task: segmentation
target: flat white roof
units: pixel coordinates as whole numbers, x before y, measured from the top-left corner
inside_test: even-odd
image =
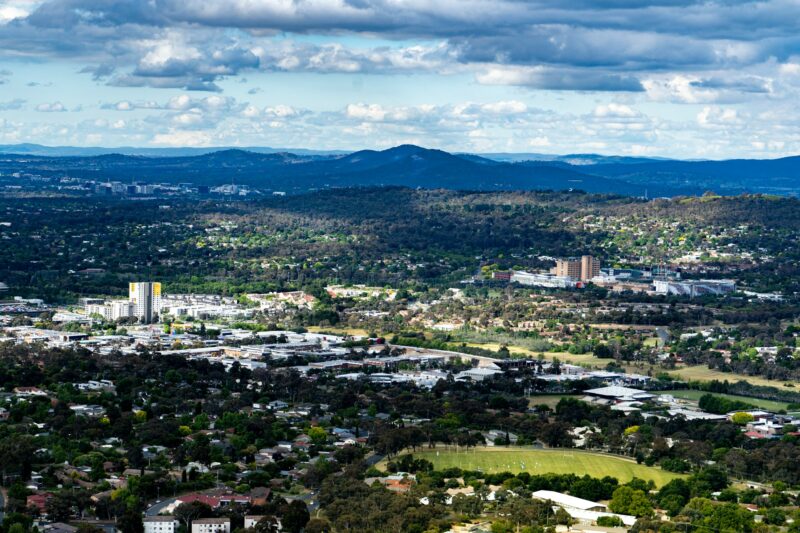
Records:
[[[598,507],[607,508],[605,504],[594,502],[558,492],[546,490],[540,490],[533,493],[531,497],[541,500],[548,500],[558,505],[580,510],[591,510]]]
[[[586,390],[585,389],[584,394],[606,397],[621,398],[643,398],[652,397],[653,395],[643,390],[620,386],[609,386]]]
[[[633,526],[637,519],[635,516],[603,512],[584,510],[572,508],[564,510],[574,519],[596,522],[598,518],[605,516],[615,516],[621,519],[625,526]]]

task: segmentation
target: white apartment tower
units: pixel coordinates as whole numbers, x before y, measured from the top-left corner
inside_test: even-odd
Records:
[[[134,314],[142,323],[150,323],[154,322],[160,310],[161,304],[161,283],[157,282],[137,282],[129,284],[129,298],[130,302],[135,308]]]

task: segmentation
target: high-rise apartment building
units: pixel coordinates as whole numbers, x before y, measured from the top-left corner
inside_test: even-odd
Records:
[[[581,268],[580,281],[588,281],[600,274],[600,269],[601,265],[599,260],[589,255],[585,255],[581,257]]]
[[[143,323],[150,323],[154,322],[161,308],[161,284],[157,282],[138,282],[129,284],[129,302],[135,306],[134,314]]]
[[[565,259],[560,259],[556,260],[556,266],[551,269],[551,273],[557,276],[568,277],[585,282],[590,280],[599,274],[601,265],[600,261],[593,257],[588,255],[584,255],[579,259],[575,258]]]
[[[577,280],[581,279],[581,263],[579,260],[571,259],[558,259],[556,262],[556,266],[551,270],[552,274],[561,277],[569,277]]]

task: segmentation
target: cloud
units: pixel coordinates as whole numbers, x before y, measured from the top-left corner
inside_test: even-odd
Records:
[[[599,117],[629,118],[638,116],[639,114],[627,105],[612,102],[607,104],[603,104],[596,107],[594,111],[594,116]]]
[[[19,19],[28,16],[29,12],[21,7],[14,5],[0,5],[0,25],[5,24],[15,19]]]
[[[193,146],[210,146],[212,142],[212,137],[208,132],[174,130],[167,133],[155,135],[152,140],[153,144],[178,147]]]
[[[487,85],[513,85],[552,90],[607,91],[619,91],[638,92],[643,90],[641,82],[634,77],[611,72],[597,71],[581,71],[577,69],[550,68],[538,66],[531,67],[521,66],[492,66],[477,74],[476,79],[479,83]]]
[[[737,110],[730,108],[724,108],[716,106],[706,106],[697,114],[697,123],[702,127],[724,127],[742,124],[742,121]]]
[[[131,111],[143,109],[159,109],[163,108],[161,105],[153,101],[147,101],[135,102],[127,100],[123,100],[113,103],[105,103],[101,104],[101,109],[121,111]]]
[[[36,106],[36,111],[43,112],[66,112],[67,108],[59,101],[49,103],[42,103]]]
[[[433,72],[444,74],[473,71],[480,83],[516,85],[536,89],[589,91],[642,92],[645,80],[681,76],[692,78],[698,89],[712,89],[712,94],[771,92],[770,80],[745,72],[773,61],[786,63],[800,52],[795,22],[800,16],[800,4],[792,0],[709,2],[697,0],[585,0],[569,5],[553,0],[526,2],[515,0],[447,0],[424,2],[417,0],[216,0],[153,0],[144,3],[121,0],[45,0],[40,3],[13,2],[15,17],[7,21],[0,37],[0,46],[10,54],[80,58],[92,64],[84,70],[114,86],[220,91],[219,80],[253,70],[359,73]],[[369,35],[376,46],[360,48],[347,39],[348,35]],[[299,34],[325,35],[328,42],[294,38]],[[724,72],[740,73],[738,82]]]
[[[17,98],[4,102],[0,102],[0,111],[16,110],[21,109],[26,102],[26,100]]]

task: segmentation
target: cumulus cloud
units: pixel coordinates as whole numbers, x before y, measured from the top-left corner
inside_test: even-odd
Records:
[[[220,91],[219,79],[255,69],[353,73],[390,72],[457,72],[475,70],[480,83],[516,85],[551,90],[654,92],[642,82],[667,74],[691,78],[701,94],[771,92],[771,80],[740,72],[773,61],[783,62],[788,72],[799,49],[795,22],[800,16],[800,4],[792,0],[772,0],[711,3],[699,0],[584,0],[571,4],[550,0],[532,3],[513,0],[443,0],[435,3],[412,0],[263,0],[256,2],[241,0],[153,0],[146,2],[79,0],[44,0],[40,3],[13,3],[8,15],[0,14],[0,21],[6,20],[0,40],[3,49],[17,54],[81,58],[92,64],[86,69],[94,78],[119,86],[141,86]],[[342,34],[369,34],[382,44],[362,49],[339,39]],[[291,34],[314,33],[331,36],[328,43],[294,39]],[[662,88],[661,97],[669,93],[674,101],[686,100],[686,94],[674,96],[672,88]]]
[[[56,101],[51,103],[42,103],[37,105],[35,109],[40,112],[64,112],[68,110],[60,101]]]
[[[800,149],[800,129],[795,110],[800,91],[800,39],[796,36],[800,5],[796,0],[745,0],[741,2],[708,2],[704,0],[538,0],[534,2],[515,0],[215,0],[7,0],[0,3],[0,48],[8,59],[79,63],[87,82],[123,87],[178,89],[183,93],[170,99],[127,91],[100,104],[103,123],[56,124],[60,115],[35,115],[36,128],[5,121],[4,139],[34,131],[58,140],[89,139],[89,127],[133,145],[138,142],[204,144],[218,140],[320,146],[415,142],[453,148],[460,139],[466,147],[494,149],[603,150],[644,154],[676,152],[714,156],[735,149],[763,151]],[[374,98],[367,90],[346,101],[327,102],[323,97],[313,111],[305,100],[276,101],[272,97],[271,78],[305,83],[310,73],[323,88],[326,78],[380,74],[405,78],[415,74],[450,76],[446,83],[512,86],[504,89],[479,88],[464,95],[503,94],[494,101],[452,101],[446,105],[405,105],[396,94]],[[579,115],[568,110],[571,97],[562,92],[591,92]],[[229,94],[249,93],[253,102],[237,101],[223,93],[232,78],[245,79],[252,81],[232,89]],[[535,109],[537,90],[563,91],[542,100],[554,111]],[[41,112],[67,111],[59,101],[30,107]],[[418,95],[424,96],[428,78],[421,78]],[[203,99],[190,90],[214,93]],[[565,110],[551,102],[564,98]],[[96,107],[94,101],[83,101],[84,108]]]

